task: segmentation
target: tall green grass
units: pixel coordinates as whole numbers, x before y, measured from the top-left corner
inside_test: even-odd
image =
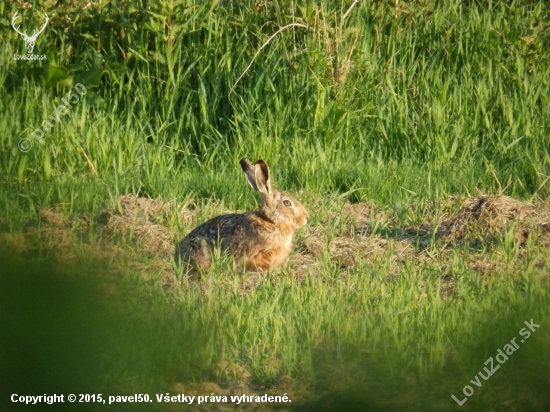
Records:
[[[22,24],[29,29],[46,11],[52,19],[48,28],[39,38],[35,53],[48,53],[47,62],[13,61],[11,55],[23,52],[23,39],[7,26],[4,33],[7,47],[3,49],[1,118],[2,176],[19,191],[37,191],[43,182],[54,182],[61,191],[54,200],[60,202],[69,195],[71,183],[63,183],[67,175],[100,178],[116,193],[142,186],[152,196],[163,192],[178,197],[195,190],[200,197],[213,195],[209,190],[232,185],[237,176],[236,166],[239,157],[264,158],[272,165],[279,183],[290,189],[306,188],[317,192],[338,191],[352,200],[368,199],[382,203],[409,200],[411,192],[431,197],[478,187],[491,192],[498,187],[492,171],[509,194],[522,197],[547,194],[550,156],[548,84],[550,59],[548,9],[544,2],[489,2],[484,4],[456,2],[414,2],[401,5],[357,3],[344,18],[349,3],[239,2],[145,1],[129,4],[114,2],[94,4],[87,8],[77,5],[38,5],[24,14],[33,18]],[[51,114],[77,81],[86,85],[89,94],[38,144],[29,133]],[[292,22],[308,26],[288,28],[271,40],[252,63],[253,55],[277,29]],[[26,136],[35,143],[28,154],[17,150],[17,142]],[[2,3],[2,11],[9,16],[16,10],[16,4]],[[250,67],[229,96],[231,87],[251,62]],[[229,193],[223,193],[232,205],[237,200]]]

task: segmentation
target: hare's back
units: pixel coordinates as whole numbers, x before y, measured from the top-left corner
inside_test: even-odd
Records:
[[[199,238],[209,243],[215,243],[219,241],[223,243],[233,242],[242,239],[253,237],[256,235],[254,226],[246,214],[227,214],[215,217],[197,227],[188,234],[184,240],[188,238],[193,239]]]

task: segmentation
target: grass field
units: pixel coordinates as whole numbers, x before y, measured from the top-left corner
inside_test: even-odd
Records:
[[[10,411],[36,408],[9,402],[11,394],[80,393],[111,395],[149,394],[153,403],[79,404],[77,410],[187,410],[194,406],[157,402],[156,394],[226,396],[229,402],[206,402],[195,409],[234,410],[231,395],[288,395],[292,403],[247,403],[239,409],[402,411],[549,411],[550,319],[550,9],[545,1],[345,1],[115,1],[1,3],[0,186],[0,395]],[[238,162],[241,157],[268,161],[276,187],[295,193],[310,212],[311,222],[296,233],[293,253],[282,267],[266,274],[239,274],[222,255],[200,283],[177,275],[172,260],[174,244],[197,225],[223,212],[256,208],[258,201],[241,173]],[[49,16],[47,29],[38,36],[33,53],[48,56],[42,61],[15,60],[14,55],[25,55],[26,44],[10,25],[18,9],[20,29],[31,33]],[[487,380],[488,358],[500,359],[499,349],[509,357]],[[515,337],[520,351],[506,345]],[[64,404],[59,409],[74,410],[76,404]]]

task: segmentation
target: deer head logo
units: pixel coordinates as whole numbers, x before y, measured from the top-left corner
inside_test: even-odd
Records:
[[[35,31],[31,36],[26,35],[26,30],[23,34],[15,24],[15,20],[16,20],[18,16],[18,11],[12,16],[12,26],[16,32],[20,34],[23,38],[27,45],[27,53],[32,54],[38,35],[44,30],[50,18],[46,14],[44,17],[44,23],[42,27],[39,31]]]

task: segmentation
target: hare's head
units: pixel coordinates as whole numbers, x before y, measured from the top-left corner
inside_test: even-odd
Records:
[[[267,219],[275,224],[285,223],[291,225],[294,229],[304,226],[307,222],[309,218],[309,214],[302,204],[296,199],[285,192],[275,191],[272,189],[269,168],[266,162],[262,160],[258,160],[253,164],[244,157],[240,163],[247,180],[254,190],[261,192],[263,196],[263,204],[261,210]]]

